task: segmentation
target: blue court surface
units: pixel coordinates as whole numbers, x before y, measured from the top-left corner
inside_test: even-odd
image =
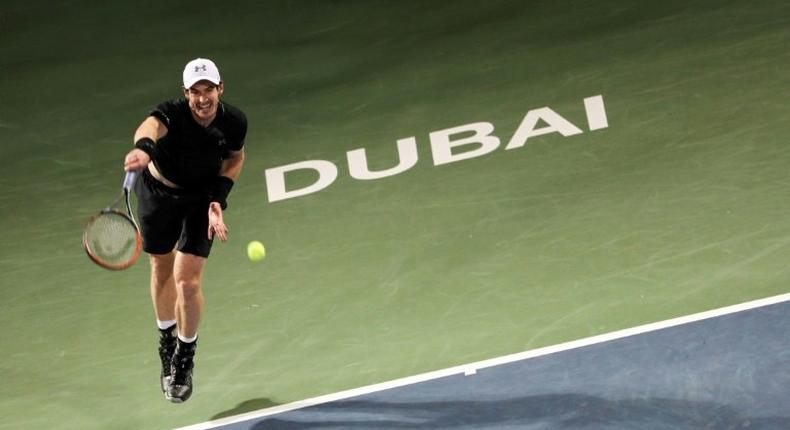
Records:
[[[784,295],[555,346],[454,368],[188,427],[182,430],[214,429],[235,430],[290,429],[604,429],[790,429],[790,352],[787,329],[790,325],[790,295]]]

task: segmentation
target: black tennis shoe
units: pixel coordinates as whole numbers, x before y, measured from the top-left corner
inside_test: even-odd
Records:
[[[196,342],[189,343],[185,343],[177,339],[177,345],[172,360],[170,384],[166,388],[166,398],[173,403],[181,403],[186,401],[190,398],[193,389],[192,378],[194,363],[193,361],[196,348]]]
[[[158,349],[161,362],[160,383],[162,392],[165,393],[166,389],[170,382],[172,369],[171,370],[172,360],[176,347],[176,342],[177,338],[176,331],[176,325],[168,329],[160,330],[159,349]]]

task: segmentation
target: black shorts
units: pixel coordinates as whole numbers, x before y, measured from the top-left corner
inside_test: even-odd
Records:
[[[150,254],[168,254],[175,248],[182,252],[208,258],[213,241],[207,238],[209,200],[207,194],[180,189],[170,188],[154,178],[145,168],[134,186],[138,204],[137,209],[144,251]]]

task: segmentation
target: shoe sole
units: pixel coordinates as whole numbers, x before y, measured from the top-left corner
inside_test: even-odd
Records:
[[[160,387],[163,394],[166,394],[166,389],[170,382],[171,378],[171,376],[167,376],[162,379],[164,379],[163,381],[160,377]]]
[[[166,399],[172,403],[176,404],[180,404],[186,401],[186,400],[183,399],[170,397],[166,396]]]
[[[169,393],[165,392],[164,394],[166,399],[167,400],[172,403],[178,404],[186,402],[191,396],[191,392],[184,398],[173,397],[167,394]]]

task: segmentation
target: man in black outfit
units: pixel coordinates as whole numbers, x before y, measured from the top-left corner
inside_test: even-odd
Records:
[[[199,58],[187,63],[183,73],[183,98],[160,103],[139,126],[134,135],[134,148],[125,157],[124,170],[129,171],[143,171],[134,188],[138,198],[138,218],[143,239],[143,248],[149,255],[151,270],[150,291],[160,334],[161,388],[167,399],[175,403],[185,402],[192,394],[192,373],[198,328],[203,310],[202,273],[215,235],[224,243],[229,232],[222,219],[227,197],[242,168],[247,122],[244,112],[220,99],[225,89],[217,67],[211,60]]]

